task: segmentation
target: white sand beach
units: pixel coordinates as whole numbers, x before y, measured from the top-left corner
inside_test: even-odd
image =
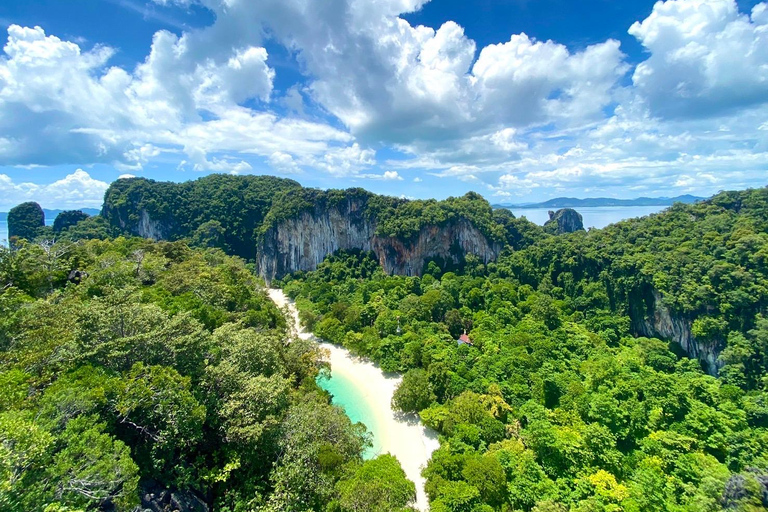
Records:
[[[377,438],[382,452],[394,455],[400,462],[408,478],[416,483],[417,491],[417,507],[424,512],[429,508],[424,489],[424,481],[421,475],[421,471],[431,456],[432,452],[439,447],[436,432],[424,426],[419,421],[398,418],[390,406],[391,399],[401,377],[385,373],[377,366],[370,361],[352,356],[347,349],[318,341],[321,346],[329,351],[331,368],[332,373],[343,375],[368,400],[370,408],[374,411],[376,425],[367,425]],[[269,289],[269,296],[280,307],[288,306],[295,323],[296,333],[303,338],[314,337],[301,327],[296,308],[280,289]]]

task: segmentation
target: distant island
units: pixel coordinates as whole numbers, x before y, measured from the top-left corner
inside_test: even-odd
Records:
[[[665,197],[654,198],[642,197],[634,199],[596,198],[583,198],[585,199],[563,197],[555,198],[539,203],[507,204],[496,204],[492,206],[495,208],[515,208],[519,209],[548,208],[600,207],[619,207],[642,206],[669,206],[678,202],[687,204],[691,204],[706,199],[706,198],[689,195],[683,195],[671,198]]]
[[[43,209],[43,211],[47,220],[51,221],[57,217],[60,213],[68,210],[54,209]],[[76,208],[72,210],[77,210],[92,216],[100,213],[100,209],[90,208]],[[0,221],[7,221],[8,212],[0,212]]]

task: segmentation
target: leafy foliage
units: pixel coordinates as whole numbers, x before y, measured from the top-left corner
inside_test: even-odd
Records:
[[[197,180],[180,183],[158,182],[142,178],[122,179],[113,183],[106,193],[102,215],[111,226],[125,230],[138,225],[144,213],[164,226],[164,238],[171,240],[191,237],[202,246],[213,246],[223,249],[229,254],[250,258],[255,256],[254,231],[260,227],[275,198],[282,192],[300,189],[300,185],[295,181],[268,176],[237,176],[215,174]]]
[[[81,211],[77,210],[71,210],[69,211],[64,211],[58,214],[55,219],[53,225],[53,229],[54,233],[59,233],[64,230],[69,228],[90,217]]]
[[[676,205],[664,213],[613,225],[605,229],[562,236],[540,236],[522,250],[511,252],[485,267],[453,272],[432,264],[423,278],[385,275],[366,253],[341,253],[327,259],[314,271],[285,278],[283,288],[297,301],[303,318],[319,335],[378,362],[384,370],[406,372],[392,405],[403,412],[418,411],[423,422],[440,432],[441,444],[424,472],[432,510],[565,511],[679,511],[762,510],[766,485],[760,480],[768,467],[768,369],[766,362],[768,287],[768,237],[768,189],[716,195],[712,200],[689,206]],[[708,374],[699,361],[681,356],[681,349],[666,341],[638,336],[636,329],[656,300],[691,331],[695,342],[721,348],[719,379]],[[456,337],[467,328],[474,345],[457,344]]]
[[[316,343],[289,337],[284,318],[242,260],[224,255],[219,249],[195,250],[184,244],[119,238],[112,241],[23,242],[12,249],[0,248],[0,507],[4,511],[134,510],[144,484],[193,492],[218,510],[322,510],[341,498],[335,484],[361,464],[363,451],[370,441],[363,425],[353,425],[343,411],[329,404],[329,396],[314,383],[322,364]],[[78,282],[67,281],[72,270],[80,271]]]

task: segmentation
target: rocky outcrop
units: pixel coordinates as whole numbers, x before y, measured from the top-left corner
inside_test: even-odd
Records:
[[[635,332],[642,336],[659,338],[673,341],[679,344],[689,357],[700,359],[710,375],[716,376],[722,365],[718,358],[723,347],[723,343],[713,342],[701,342],[692,335],[692,320],[672,312],[664,303],[662,294],[655,290],[651,290],[648,294],[638,299],[631,311],[632,322]]]
[[[121,210],[114,208],[110,208],[105,204],[102,214],[112,224],[133,235],[154,240],[168,240],[172,232],[172,227],[166,222],[153,218],[146,209],[141,209],[134,213],[130,209]]]
[[[745,501],[755,504],[756,502],[762,504],[763,508],[768,508],[768,473],[758,468],[749,467],[742,473],[732,475],[726,483],[722,499],[723,507],[728,510],[733,509],[738,509],[743,510],[743,506]]]
[[[79,284],[84,279],[88,277],[88,273],[84,271],[78,269],[74,269],[69,273],[67,278],[68,282],[75,284]]]
[[[266,231],[257,247],[257,259],[260,275],[268,282],[292,272],[314,270],[326,256],[340,250],[359,249],[365,251],[371,251],[376,224],[366,216],[364,202],[353,199],[347,199],[341,204],[325,209],[316,208],[312,211],[306,211],[293,218],[286,219]]]
[[[166,238],[168,229],[160,221],[152,219],[147,211],[148,210],[141,210],[139,221],[135,229],[136,235],[153,240],[162,240]]]
[[[457,264],[461,262],[467,254],[473,254],[486,263],[497,258],[501,250],[500,244],[493,244],[469,221],[461,219],[439,226],[425,226],[412,240],[376,236],[376,220],[367,216],[364,201],[350,198],[341,204],[324,209],[319,208],[282,221],[266,231],[257,248],[257,259],[260,275],[268,282],[293,272],[314,270],[326,256],[340,250],[358,250],[374,252],[385,271],[391,274],[420,275],[426,261],[437,258]]]
[[[582,216],[576,211],[570,208],[563,208],[555,212],[553,211],[548,211],[549,219],[544,225],[545,229],[556,234],[561,234],[570,233],[584,229]]]
[[[205,501],[198,496],[194,492],[187,490],[175,490],[167,489],[153,482],[143,485],[141,496],[141,506],[135,510],[142,512],[209,512],[209,508]]]

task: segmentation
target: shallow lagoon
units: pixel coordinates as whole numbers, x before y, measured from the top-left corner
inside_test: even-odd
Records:
[[[374,411],[365,395],[358,390],[350,380],[340,373],[332,373],[331,378],[320,376],[317,380],[319,386],[333,395],[332,403],[342,407],[353,423],[362,422],[373,435],[373,446],[364,452],[364,458],[369,459],[376,457],[381,451],[382,427],[379,422]]]

